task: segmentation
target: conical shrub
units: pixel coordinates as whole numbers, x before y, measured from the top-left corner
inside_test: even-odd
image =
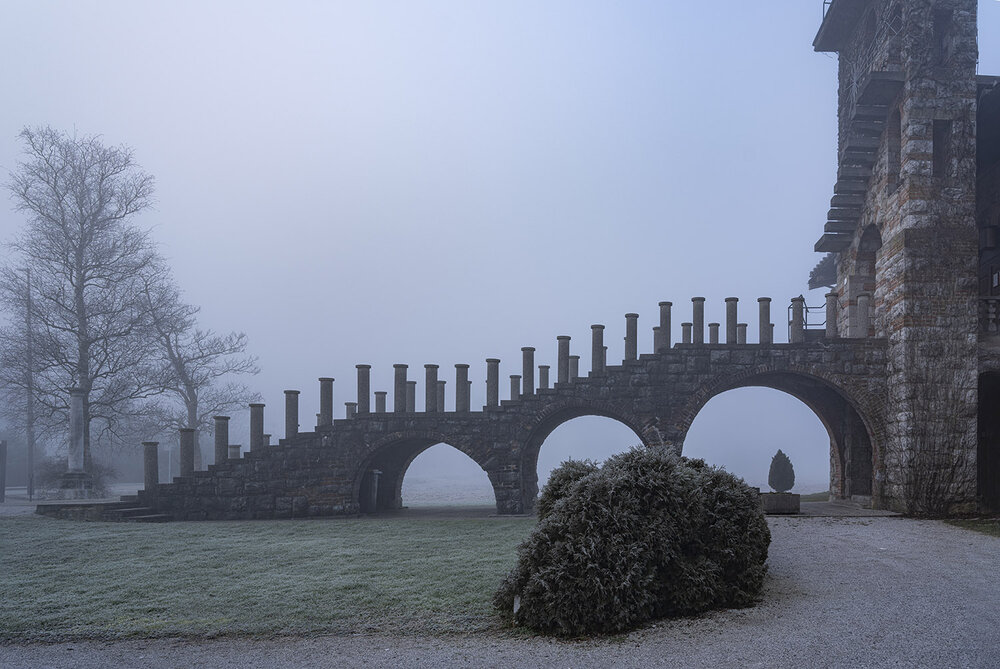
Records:
[[[775,491],[781,493],[787,492],[793,488],[795,479],[794,470],[789,458],[779,449],[772,459],[769,471],[768,482],[769,486]]]

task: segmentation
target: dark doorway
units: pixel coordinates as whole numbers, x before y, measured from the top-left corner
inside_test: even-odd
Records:
[[[979,379],[978,412],[978,487],[980,503],[983,511],[990,512],[1000,512],[1000,373],[990,372],[981,375]]]

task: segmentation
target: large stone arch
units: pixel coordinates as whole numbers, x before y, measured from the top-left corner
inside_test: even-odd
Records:
[[[364,513],[394,510],[402,508],[402,482],[407,470],[414,459],[427,449],[437,444],[445,444],[465,454],[489,474],[480,454],[465,438],[436,431],[415,430],[387,434],[371,444],[368,456],[362,459],[354,474],[353,487],[353,499],[357,500],[359,510]]]
[[[585,416],[605,417],[616,421],[632,430],[640,444],[650,445],[648,420],[644,420],[619,403],[606,400],[592,400],[581,398],[574,398],[548,404],[535,416],[521,451],[520,465],[522,504],[524,512],[532,512],[539,491],[537,465],[540,449],[546,438],[559,426],[573,419]]]
[[[876,445],[881,443],[882,424],[871,412],[872,404],[863,389],[845,389],[843,385],[812,371],[791,367],[763,366],[734,373],[722,375],[700,386],[689,398],[675,420],[675,432],[683,439],[696,416],[710,399],[726,391],[746,387],[766,387],[781,391],[794,397],[810,408],[827,430],[830,440],[830,493],[836,497],[866,499],[878,494],[875,479],[880,466]]]

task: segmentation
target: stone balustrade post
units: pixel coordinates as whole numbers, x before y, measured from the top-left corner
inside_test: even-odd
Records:
[[[333,390],[334,378],[326,377],[320,377],[320,410],[318,424],[320,426],[327,426],[331,425],[333,421],[334,405]],[[251,452],[254,448],[254,444],[251,440]]]
[[[284,390],[285,400],[285,439],[291,439],[297,436],[299,423],[298,416],[298,403],[300,391],[296,390]]]
[[[387,392],[385,391],[375,391],[375,413],[382,414],[386,413],[386,409],[387,403],[386,404]]]
[[[720,323],[708,323],[709,333],[709,344],[719,344]]]
[[[773,329],[770,317],[770,309],[771,297],[762,297],[758,298],[759,310],[759,343],[763,345],[768,345],[773,343]]]
[[[407,411],[407,370],[408,366],[404,364],[393,364],[394,369],[393,408],[394,413],[402,413]]]
[[[804,299],[802,296],[791,299],[791,309],[792,313],[791,318],[789,334],[789,343],[801,343],[805,341]]]
[[[446,380],[438,380],[437,384],[436,403],[438,412],[442,412],[446,411],[445,394]]]
[[[725,297],[726,309],[726,344],[737,344],[738,297]]]
[[[534,359],[535,347],[522,347],[522,377],[521,392],[523,396],[530,396],[534,394]]]
[[[682,344],[692,344],[692,332],[693,324],[689,322],[685,322],[681,324],[682,330]]]
[[[579,378],[579,367],[580,355],[570,355],[569,358],[569,376],[571,382]]]
[[[214,461],[217,465],[225,462],[228,457],[229,433],[229,423],[230,417],[226,416],[214,416]]]
[[[180,444],[179,451],[180,469],[179,476],[184,477],[189,477],[193,475],[194,469],[195,429],[191,428],[179,428],[179,440]]]
[[[499,406],[499,368],[500,360],[495,358],[486,359],[487,366],[486,391],[486,407],[492,407]]]
[[[833,339],[838,337],[838,327],[837,320],[838,316],[839,298],[838,293],[834,292],[826,293],[826,323],[825,334],[826,338]]]
[[[142,442],[143,450],[144,476],[144,490],[149,494],[155,496],[158,492],[159,475],[158,456],[158,442],[152,441],[147,442]]]
[[[70,391],[70,431],[67,464],[67,471],[73,473],[84,473],[84,432],[85,428],[84,421],[84,390],[73,387]]]
[[[562,335],[557,337],[558,346],[557,351],[557,375],[556,379],[557,383],[568,383],[570,379],[569,361],[570,357],[570,346],[571,336]]]
[[[600,324],[592,324],[592,353],[591,376],[603,375],[605,370],[606,352],[603,342],[603,338],[605,326]]]
[[[357,412],[360,414],[367,414],[371,412],[370,398],[371,394],[370,385],[371,369],[371,365],[365,364],[356,364],[357,374]]]
[[[510,400],[517,400],[520,396],[520,385],[521,379],[520,375],[510,375]]]
[[[659,303],[660,312],[659,329],[659,341],[656,347],[656,352],[661,352],[671,347],[671,312],[672,302],[664,301]]]
[[[345,417],[348,419],[355,417],[357,413],[357,402],[345,402]]]
[[[439,366],[435,364],[425,364],[425,412],[431,413],[438,411],[437,401],[438,395],[438,389],[437,385],[438,377],[438,370]]]
[[[549,376],[550,366],[546,365],[539,365],[538,370],[538,389],[549,389]]]
[[[470,412],[471,406],[469,372],[469,364],[456,364],[456,386],[455,390],[456,398],[456,412]]]
[[[250,451],[258,450],[265,445],[264,436],[264,411],[265,405],[262,403],[249,403],[250,417]],[[332,416],[333,412],[332,401],[332,388],[329,411],[332,424]]]
[[[869,335],[870,323],[870,295],[866,293],[858,294],[857,301],[857,313],[858,331],[857,336],[860,338],[867,338]]]
[[[266,446],[270,446],[271,444],[271,439],[272,435],[268,433],[264,433],[266,434],[263,434],[263,445]]]
[[[237,460],[241,458],[241,445],[237,444],[230,444],[228,448],[228,459],[233,460]]]
[[[626,321],[625,349],[625,361],[632,361],[638,359],[638,327],[637,322],[640,315],[636,313],[628,313],[625,315]]]
[[[692,343],[697,344],[703,344],[705,340],[705,297],[692,297],[693,320],[692,325]]]
[[[737,344],[741,345],[745,345],[747,342],[747,330],[748,324],[744,323],[737,323]]]
[[[408,380],[406,383],[406,396],[405,400],[406,406],[406,411],[410,413],[416,413],[416,392],[417,382],[414,380]]]

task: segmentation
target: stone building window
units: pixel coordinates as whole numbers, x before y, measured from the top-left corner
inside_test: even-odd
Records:
[[[950,170],[950,166],[952,158],[952,121],[948,120],[935,120],[933,123],[933,142],[932,153],[933,160],[932,173],[934,177],[948,177]]]

